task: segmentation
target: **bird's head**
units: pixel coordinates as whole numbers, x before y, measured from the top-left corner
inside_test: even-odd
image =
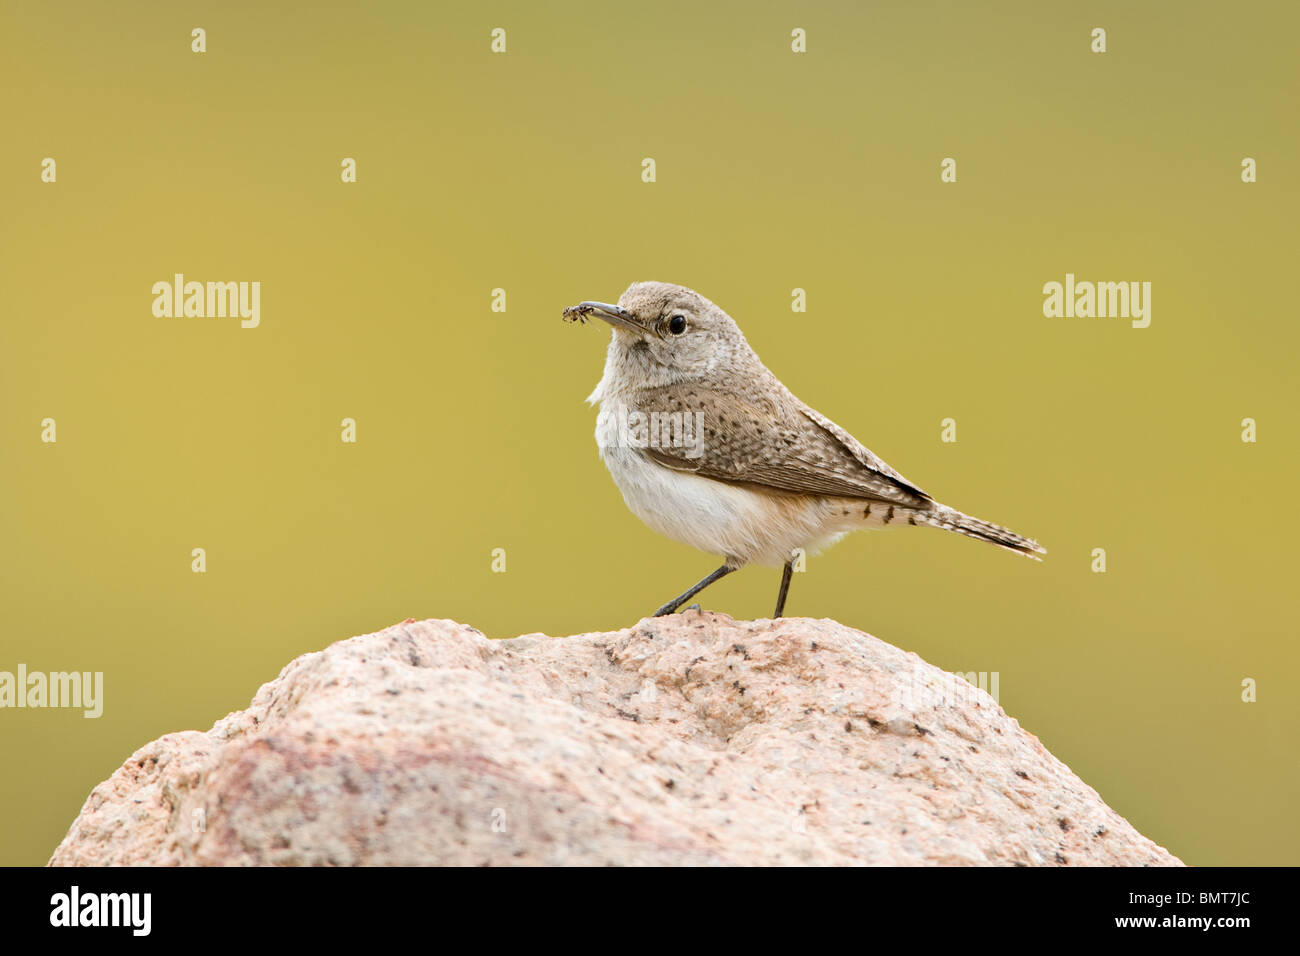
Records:
[[[715,374],[741,370],[749,363],[752,353],[737,324],[719,307],[690,288],[661,282],[639,282],[630,285],[615,304],[587,301],[564,311],[571,318],[599,317],[613,327],[609,358],[621,365],[628,375],[640,370],[651,385],[702,379]]]

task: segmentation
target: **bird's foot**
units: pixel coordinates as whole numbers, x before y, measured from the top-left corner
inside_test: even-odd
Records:
[[[653,617],[665,616],[679,612],[679,605],[668,604],[661,607],[654,612]],[[691,611],[689,610],[701,611],[701,604],[695,603],[684,608],[680,608],[681,611]]]

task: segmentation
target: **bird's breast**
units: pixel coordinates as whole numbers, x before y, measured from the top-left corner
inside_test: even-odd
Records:
[[[815,550],[838,538],[840,529],[827,527],[828,502],[820,497],[764,493],[670,468],[652,459],[643,449],[631,444],[615,413],[600,415],[595,437],[602,457],[629,509],[651,529],[672,539],[711,554],[746,563],[779,565],[787,561],[793,548]]]

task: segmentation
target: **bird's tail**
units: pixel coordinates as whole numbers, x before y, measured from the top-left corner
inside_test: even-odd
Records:
[[[1018,534],[1006,528],[990,523],[936,503],[932,509],[915,513],[916,523],[951,531],[989,542],[1035,560],[1041,560],[1040,555],[1046,554],[1046,550],[1034,540]]]

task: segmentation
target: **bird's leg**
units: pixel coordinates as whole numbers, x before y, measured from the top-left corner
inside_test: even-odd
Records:
[[[686,601],[708,586],[736,569],[728,564],[724,564],[691,587],[683,593],[662,606],[653,614],[657,617],[673,613]]]
[[[792,563],[788,560],[784,566],[777,604],[773,619],[782,617],[787,596],[793,572]]]

